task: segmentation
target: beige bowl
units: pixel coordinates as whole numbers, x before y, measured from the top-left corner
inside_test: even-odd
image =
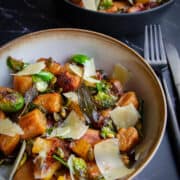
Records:
[[[140,55],[121,42],[108,36],[94,32],[77,29],[55,29],[51,30],[46,30],[26,35],[7,44],[0,48],[0,86],[9,86],[11,82],[8,69],[6,65],[6,58],[10,55],[16,58],[22,59],[28,62],[31,62],[41,57],[51,57],[62,63],[66,61],[72,54],[79,53],[83,53],[95,58],[95,63],[97,68],[103,69],[111,74],[114,64],[120,63],[129,69],[132,73],[132,77],[125,88],[127,89],[136,91],[139,96],[143,98],[144,102],[144,118],[143,122],[144,134],[144,139],[137,149],[139,153],[139,159],[136,164],[134,172],[129,176],[129,180],[134,177],[143,170],[143,168],[147,165],[154,155],[158,148],[163,136],[165,129],[167,112],[165,98],[161,85],[157,77],[151,68]]]

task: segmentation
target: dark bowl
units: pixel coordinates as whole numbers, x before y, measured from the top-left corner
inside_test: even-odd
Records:
[[[171,6],[173,4],[174,0],[170,0],[167,2],[159,6],[152,9],[134,13],[128,14],[123,13],[119,14],[106,13],[89,10],[79,7],[73,4],[67,0],[55,0],[56,4],[57,4],[58,10],[57,12],[61,13],[64,17],[68,21],[76,27],[81,28],[93,30],[100,32],[101,32],[112,35],[120,34],[124,35],[125,34],[132,34],[139,33],[144,31],[144,26],[147,24],[151,24],[160,23],[162,17],[168,10]]]

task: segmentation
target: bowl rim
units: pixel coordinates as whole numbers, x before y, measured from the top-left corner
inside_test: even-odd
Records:
[[[109,13],[97,11],[86,9],[78,6],[74,4],[68,0],[62,0],[69,5],[82,11],[91,13],[100,15],[116,17],[117,15],[117,17],[120,16],[124,17],[128,16],[141,15],[148,14],[157,10],[157,11],[165,7],[170,5],[176,1],[174,0],[169,0],[161,5],[147,10],[137,12],[131,13]]]
[[[125,49],[127,49],[130,53],[135,55],[144,65],[145,68],[149,71],[159,87],[161,95],[162,95],[162,100],[163,108],[162,108],[164,113],[162,121],[162,126],[158,133],[159,133],[156,139],[156,142],[153,143],[152,147],[147,156],[143,161],[142,164],[129,175],[128,175],[127,179],[130,180],[142,172],[142,171],[152,159],[157,151],[164,136],[167,120],[167,107],[165,95],[161,84],[160,81],[155,73],[151,67],[138,52],[137,52],[124,43],[110,36],[97,32],[88,30],[73,28],[53,28],[55,29],[50,29],[42,30],[34,32],[15,38],[15,39],[8,42],[1,46],[0,47],[0,57],[2,53],[3,55],[4,49],[6,52],[10,47],[10,49],[17,44],[20,44],[27,40],[44,34],[44,35],[53,33],[66,32],[73,32],[89,34],[98,38],[104,39],[119,45]]]

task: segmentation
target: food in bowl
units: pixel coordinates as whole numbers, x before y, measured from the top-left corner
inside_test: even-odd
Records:
[[[56,179],[60,180],[65,179],[102,179],[112,180],[126,176],[134,171],[133,166],[136,160],[135,153],[135,148],[141,141],[143,136],[142,131],[143,105],[142,97],[138,97],[135,91],[124,91],[124,86],[132,75],[125,67],[120,64],[115,65],[112,75],[108,75],[102,70],[96,69],[94,59],[82,54],[75,54],[63,65],[59,63],[51,58],[40,58],[33,65],[11,57],[7,57],[7,64],[11,71],[13,78],[13,89],[6,87],[0,87],[0,150],[4,154],[1,158],[1,163],[6,165],[6,161],[12,162],[15,156],[17,162],[10,176],[14,176],[14,180],[25,179]],[[17,153],[20,149],[20,152],[17,158]]]
[[[151,9],[155,7],[159,6],[164,3],[168,1],[166,0],[69,0],[73,3],[83,8],[97,11],[101,12],[112,13],[132,13],[146,10]]]

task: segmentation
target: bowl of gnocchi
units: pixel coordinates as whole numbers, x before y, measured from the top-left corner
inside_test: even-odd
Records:
[[[0,71],[0,179],[10,179],[14,180],[25,179],[48,179],[57,180],[99,179],[104,180],[131,179],[139,174],[154,156],[161,142],[165,129],[167,112],[165,98],[160,82],[154,72],[141,56],[121,42],[108,36],[96,32],[78,29],[52,29],[37,32],[23,36],[4,45],[0,50],[0,60],[1,64]]]

